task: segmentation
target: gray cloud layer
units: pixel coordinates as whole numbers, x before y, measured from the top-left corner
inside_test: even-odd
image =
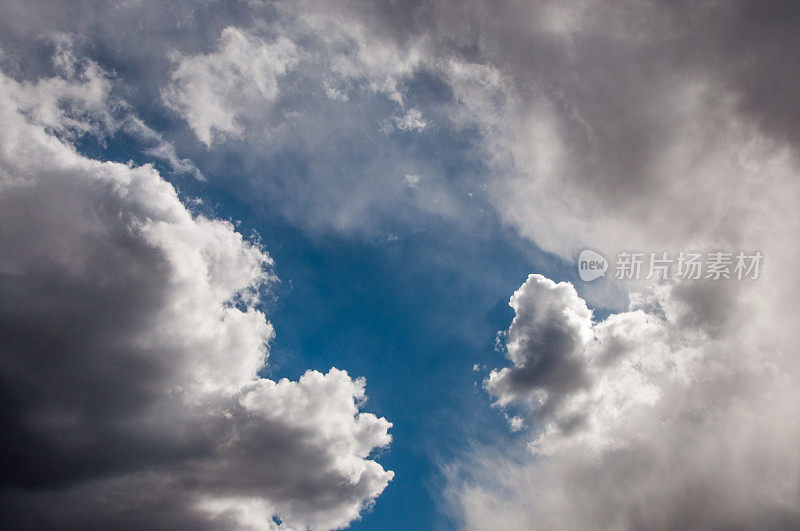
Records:
[[[798,249],[793,235],[800,224],[795,205],[799,195],[795,95],[797,81],[795,37],[783,30],[783,21],[797,20],[796,10],[776,5],[775,14],[743,2],[724,10],[711,4],[541,2],[532,7],[513,3],[508,16],[484,17],[480,10],[465,15],[465,20],[481,20],[483,41],[477,43],[503,65],[497,92],[507,96],[483,112],[484,122],[497,124],[486,138],[514,164],[509,178],[495,181],[495,204],[505,219],[546,249],[570,258],[583,246],[600,248],[612,256],[621,250],[760,249],[769,257],[764,276],[754,283],[684,282],[643,290],[632,283],[632,308],[597,322],[573,287],[533,275],[511,299],[516,316],[506,336],[510,366],[493,371],[484,384],[516,429],[525,429],[526,449],[503,457],[499,448],[476,451],[451,469],[451,500],[467,529],[596,528],[608,529],[795,528],[800,520],[800,485],[798,412],[796,306]]]
[[[267,196],[293,222],[316,230],[371,231],[389,219],[411,222],[413,212],[464,220],[475,214],[466,192],[485,192],[501,217],[545,248],[569,259],[584,244],[612,249],[649,242],[673,246],[711,232],[722,238],[735,237],[735,219],[748,211],[740,204],[761,191],[757,167],[789,143],[797,143],[800,120],[796,107],[798,80],[797,11],[792,2],[739,2],[723,7],[714,2],[449,2],[342,2],[241,2],[161,5],[133,2],[102,10],[87,2],[66,10],[54,6],[38,25],[39,36],[63,31],[80,35],[83,49],[121,67],[119,82],[136,102],[153,110],[166,104],[188,123],[193,136],[227,154],[225,170],[199,150],[216,172],[237,176],[228,182],[248,196]],[[5,47],[26,58],[26,69],[42,69],[39,50],[30,45],[30,21],[39,16],[37,7],[12,1],[5,10]],[[405,173],[426,175],[425,190],[409,194],[401,179]],[[451,156],[488,165],[479,178],[452,163]],[[479,159],[475,144],[452,143],[457,132],[479,135],[483,143]],[[451,141],[448,152],[425,150],[424,144],[437,140]],[[176,134],[185,149],[196,149],[184,133]],[[142,35],[132,32],[129,20],[141,20]],[[672,217],[672,205],[679,203],[683,216]],[[740,165],[740,153],[751,161]]]

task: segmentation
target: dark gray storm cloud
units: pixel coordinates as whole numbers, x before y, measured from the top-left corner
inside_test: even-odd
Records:
[[[74,75],[20,82],[0,73],[0,146],[0,372],[2,477],[0,518],[6,526],[29,528],[190,528],[273,527],[273,514],[288,526],[327,529],[346,525],[385,488],[393,475],[368,457],[373,449],[389,445],[388,421],[358,410],[364,399],[364,381],[335,368],[324,374],[310,370],[297,381],[259,379],[256,372],[265,364],[273,329],[256,305],[270,278],[271,259],[257,244],[244,240],[228,222],[192,215],[179,200],[176,191],[151,167],[99,161],[82,156],[63,139],[91,131],[102,136],[101,119],[117,128],[107,109],[114,104],[105,75],[91,63],[73,64],[74,56],[66,48],[53,58]]]

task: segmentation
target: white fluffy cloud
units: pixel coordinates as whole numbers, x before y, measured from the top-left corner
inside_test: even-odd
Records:
[[[781,316],[785,296],[756,281],[749,283],[699,281],[654,287],[646,297],[634,297],[630,310],[597,321],[571,284],[554,282],[540,275],[531,275],[510,300],[516,314],[505,338],[510,366],[492,371],[484,385],[509,418],[512,430],[524,423],[528,434],[525,451],[502,456],[498,447],[476,451],[450,469],[450,497],[467,529],[523,529],[533,521],[541,528],[665,529],[746,527],[774,529],[794,527],[800,522],[800,457],[798,453],[800,406],[796,384],[800,369],[795,353],[798,335],[791,323],[796,317]]]
[[[359,410],[365,399],[365,382],[335,368],[324,374],[310,370],[297,381],[259,379],[274,330],[256,304],[270,277],[271,259],[260,246],[242,238],[228,222],[193,215],[183,206],[174,189],[151,167],[99,161],[82,156],[66,140],[91,132],[102,135],[101,121],[111,100],[103,74],[89,62],[78,74],[23,83],[0,74],[0,245],[0,333],[2,337],[0,391],[4,402],[2,453],[16,457],[5,465],[0,493],[3,522],[28,526],[115,527],[271,528],[275,527],[329,529],[347,525],[384,490],[393,475],[369,457],[373,450],[390,444],[389,421]],[[263,94],[275,90],[269,74],[263,81]],[[231,34],[232,47],[242,36]]]

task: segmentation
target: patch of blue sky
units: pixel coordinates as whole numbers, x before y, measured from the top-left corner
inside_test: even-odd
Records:
[[[441,495],[445,484],[441,467],[475,445],[519,444],[500,411],[489,407],[490,399],[481,386],[490,368],[504,365],[502,351],[496,348],[497,331],[506,329],[514,315],[507,298],[535,271],[554,279],[574,280],[574,268],[538,250],[502,223],[478,195],[466,221],[427,214],[379,219],[369,232],[344,232],[299,225],[279,203],[293,199],[278,192],[256,194],[248,184],[234,186],[232,177],[219,174],[219,164],[198,165],[209,178],[205,183],[173,172],[161,162],[154,163],[195,211],[234,221],[243,235],[258,235],[275,262],[277,281],[262,304],[277,332],[263,376],[295,379],[308,369],[325,371],[334,366],[367,380],[368,410],[391,421],[393,442],[377,459],[386,468],[395,471],[395,478],[370,510],[351,525],[353,529],[407,529],[412,522],[415,528],[452,528],[456,524],[444,513]],[[437,156],[443,176],[488,170],[477,165],[467,167],[469,142],[460,132],[439,131],[423,142],[411,135],[392,140],[392,149],[414,153],[422,160]],[[134,140],[120,132],[101,144],[86,138],[78,148],[87,155],[106,160],[151,162]],[[285,159],[271,171],[302,171],[302,162]],[[230,155],[225,158],[233,172],[247,172],[247,164]],[[272,175],[263,172],[257,177],[262,186],[269,186]]]

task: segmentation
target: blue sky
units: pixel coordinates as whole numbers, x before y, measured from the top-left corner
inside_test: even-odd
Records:
[[[517,437],[510,431],[500,411],[490,408],[491,400],[482,387],[489,368],[503,363],[503,353],[496,346],[497,333],[507,327],[514,315],[507,299],[532,270],[545,271],[553,278],[576,276],[573,271],[534,248],[490,215],[483,216],[478,234],[436,219],[414,225],[412,229],[399,226],[389,235],[366,238],[302,231],[269,212],[275,210],[267,203],[254,206],[216,186],[173,175],[170,180],[188,198],[201,198],[203,203],[194,207],[204,214],[235,221],[241,234],[257,233],[275,261],[274,273],[278,276],[263,307],[278,332],[270,350],[270,365],[261,372],[267,377],[296,379],[308,369],[324,371],[333,366],[347,370],[352,375],[367,378],[368,410],[392,421],[392,447],[376,452],[382,464],[392,470],[401,470],[378,502],[350,527],[354,529],[406,529],[412,521],[417,528],[455,528],[455,522],[445,509],[442,491],[445,480],[441,468],[475,445],[512,444]],[[118,146],[110,142],[103,150],[102,158],[125,161],[136,154],[122,143]]]

